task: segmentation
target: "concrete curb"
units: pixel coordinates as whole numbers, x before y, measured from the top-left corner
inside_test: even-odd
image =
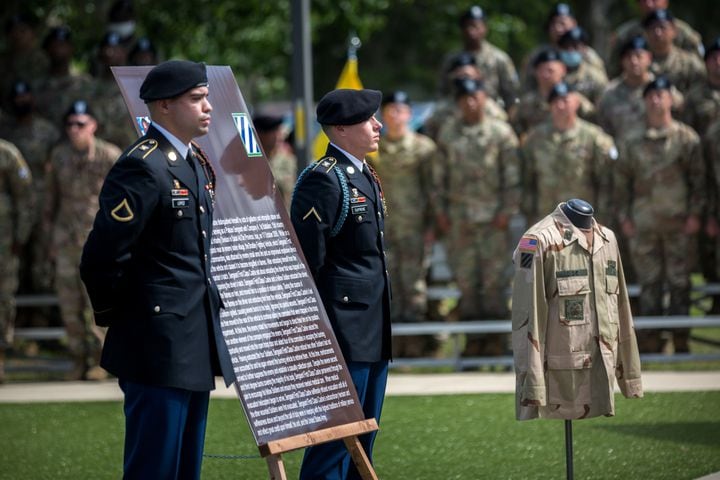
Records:
[[[515,388],[515,378],[513,373],[469,373],[433,374],[412,374],[390,373],[387,392],[388,396],[469,394],[490,393],[513,393]],[[57,382],[8,384],[0,386],[0,403],[96,401],[122,401],[122,393],[118,386],[116,379],[100,382]],[[643,374],[643,386],[645,392],[699,391],[720,390],[720,370],[706,372],[648,372]],[[217,388],[212,393],[212,398],[238,398],[234,388],[226,388],[219,378]]]

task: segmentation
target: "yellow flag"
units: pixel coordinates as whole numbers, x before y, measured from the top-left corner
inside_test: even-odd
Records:
[[[336,89],[353,89],[357,90],[364,89],[358,73],[358,61],[356,56],[350,55],[346,62],[336,85]],[[325,152],[330,141],[321,129],[313,142],[313,154],[314,158],[320,158]]]

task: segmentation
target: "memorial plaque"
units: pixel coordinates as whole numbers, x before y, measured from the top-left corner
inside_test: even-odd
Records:
[[[275,440],[364,420],[363,413],[345,363],[289,219],[239,88],[229,67],[208,66],[209,100],[213,107],[209,135],[195,139],[208,156],[217,175],[212,245],[212,274],[220,290],[224,305],[221,316],[223,334],[233,362],[236,389],[257,444],[262,445]],[[150,67],[113,67],[113,72],[119,84],[137,131],[142,134],[149,124],[149,112],[138,94],[140,86]]]

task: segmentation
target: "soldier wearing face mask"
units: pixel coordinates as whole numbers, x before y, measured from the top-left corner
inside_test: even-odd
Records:
[[[567,74],[564,80],[576,91],[582,94],[594,103],[598,101],[607,83],[607,77],[604,72],[583,61],[583,53],[587,47],[588,41],[585,31],[579,27],[575,27],[564,34],[559,39],[558,44],[560,51],[560,58],[567,68]]]

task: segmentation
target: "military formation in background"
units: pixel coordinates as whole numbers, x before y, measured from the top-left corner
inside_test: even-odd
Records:
[[[457,40],[462,49],[447,54],[440,63],[440,80],[433,110],[416,133],[410,128],[413,104],[406,94],[386,85],[381,115],[385,127],[378,154],[371,159],[383,183],[390,214],[386,232],[393,291],[393,322],[427,321],[433,311],[427,292],[431,245],[443,244],[459,298],[445,307],[442,317],[453,320],[509,319],[512,278],[511,255],[517,241],[512,225],[531,226],[569,198],[583,198],[594,204],[597,220],[616,232],[628,282],[642,287],[636,315],[689,314],[690,273],[698,271],[711,283],[720,277],[718,184],[720,180],[720,38],[704,43],[698,33],[671,12],[668,0],[637,1],[640,16],[627,20],[614,31],[607,59],[590,47],[590,39],[568,4],[558,3],[547,12],[546,39],[515,65],[509,55],[487,40],[490,22],[482,6],[472,6],[458,18]],[[128,145],[137,137],[110,68],[117,65],[152,65],[158,63],[158,50],[150,39],[136,36],[132,1],[122,0],[113,3],[104,33],[94,47],[87,73],[76,71],[72,28],[48,24],[21,13],[10,17],[4,26],[6,50],[0,58],[5,73],[0,80],[0,199],[0,379],[6,349],[12,345],[15,293],[56,293],[60,300],[60,317],[68,332],[67,346],[75,362],[70,378],[103,378],[95,362],[103,334],[92,327],[76,271],[78,250],[89,229],[100,182],[118,155],[116,145]],[[282,112],[254,114],[254,124],[286,206],[290,205],[298,169],[289,129]],[[689,351],[687,330],[642,332],[638,339],[641,352]],[[509,354],[508,336],[468,337],[465,356]],[[395,356],[415,357],[435,355],[438,343],[427,336],[401,338],[395,345]],[[46,327],[54,320],[40,308],[19,317],[22,326]]]

